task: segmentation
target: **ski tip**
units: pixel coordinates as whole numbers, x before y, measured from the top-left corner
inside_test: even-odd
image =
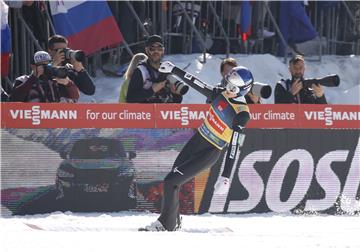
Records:
[[[25,225],[31,228],[31,229],[44,231],[44,229],[37,225],[29,223],[24,223]]]

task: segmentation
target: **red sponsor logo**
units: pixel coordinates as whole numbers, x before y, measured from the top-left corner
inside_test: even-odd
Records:
[[[212,111],[214,110],[210,110],[209,114],[207,119],[209,123],[212,127],[214,129],[219,133],[222,134],[226,128],[227,127],[224,123],[220,121],[219,117]]]
[[[298,115],[298,105],[293,106],[291,105],[280,105],[276,104],[268,105],[254,105],[250,104],[249,107],[251,120],[249,122],[246,126],[246,128],[297,128],[299,124],[300,119]]]
[[[353,109],[348,107],[342,107],[344,106],[334,108],[330,106],[325,106],[327,107],[322,107],[317,110],[311,109],[306,109],[303,111],[304,115],[306,121],[310,121],[314,124],[316,123],[323,126],[328,127],[341,126],[344,122],[348,124],[353,124],[357,129],[360,122],[360,113],[359,108]]]
[[[141,126],[141,128],[155,128],[154,111],[154,107],[141,104],[122,105],[112,104],[89,104],[37,103],[1,103],[1,127],[4,128],[90,128],[135,128]]]
[[[217,132],[221,133],[225,130],[226,126],[213,111],[208,114],[209,104],[203,104],[80,104],[48,103],[13,103],[1,103],[1,128],[8,128],[196,128],[200,126],[205,118]],[[329,105],[289,104],[285,105],[279,104],[261,104],[259,105],[249,105],[251,118],[245,128],[319,128],[360,129],[360,105]],[[217,107],[220,111],[230,105],[220,101]]]
[[[156,128],[197,128],[203,123],[206,118],[208,113],[209,105],[207,104],[193,104],[189,105],[173,104],[154,104],[155,108],[156,117],[155,118],[155,122]]]
[[[217,109],[222,112],[228,105],[227,102],[226,102],[223,100],[219,101],[219,102],[217,106]]]

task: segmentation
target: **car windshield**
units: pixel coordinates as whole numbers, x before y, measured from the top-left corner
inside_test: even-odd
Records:
[[[70,154],[70,158],[74,159],[106,159],[126,157],[126,154],[122,145],[120,141],[112,139],[84,139],[76,142],[74,145]]]

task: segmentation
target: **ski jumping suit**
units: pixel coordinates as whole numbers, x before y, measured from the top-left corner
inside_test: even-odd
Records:
[[[230,143],[229,150],[227,154],[223,175],[229,177],[234,163],[242,130],[245,126],[250,117],[249,110],[244,97],[233,98],[226,98],[224,89],[217,89],[202,82],[193,76],[175,66],[171,73],[176,75],[189,85],[213,100],[207,117],[194,135],[187,143],[179,154],[175,161],[171,172],[164,178],[164,191],[161,214],[158,219],[167,230],[171,231],[176,230],[180,222],[179,197],[180,186],[194,177],[201,171],[214,165],[220,156],[221,150]]]

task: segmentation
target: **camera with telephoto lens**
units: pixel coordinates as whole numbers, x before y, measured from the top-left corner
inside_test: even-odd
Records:
[[[188,92],[189,88],[184,82],[178,79],[174,76],[170,74],[171,75],[167,75],[166,78],[167,82],[166,83],[166,87],[171,90],[175,90],[176,91],[171,91],[174,93],[180,95],[184,95]],[[175,87],[172,89],[171,86]]]
[[[61,67],[55,67],[49,64],[47,65],[42,65],[44,69],[44,75],[45,75],[50,79],[54,78],[58,78],[62,79],[67,77],[68,75],[68,69],[65,67],[59,66]]]
[[[266,99],[270,97],[272,92],[272,89],[270,85],[268,84],[258,82],[254,82],[252,87],[251,89],[251,93],[259,97]]]
[[[69,48],[65,48],[61,51],[64,52],[65,58],[65,60],[70,61],[71,59],[75,60],[79,62],[81,62],[85,59],[85,55],[84,51],[80,50],[73,50]]]
[[[323,86],[330,87],[335,87],[339,86],[340,82],[340,79],[338,75],[334,74],[333,75],[329,75],[322,78],[303,79],[302,81],[304,88],[308,88],[311,87],[312,84],[319,84]]]

